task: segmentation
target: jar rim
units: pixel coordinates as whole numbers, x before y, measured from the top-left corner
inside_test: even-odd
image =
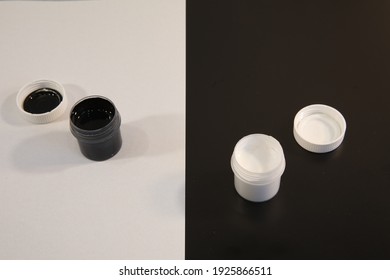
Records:
[[[102,141],[108,137],[110,137],[112,133],[120,127],[121,121],[120,115],[113,102],[109,99],[103,96],[97,95],[92,95],[83,98],[74,104],[70,112],[70,129],[72,133],[78,140],[83,141]],[[92,101],[94,99],[103,101],[110,105],[110,108],[113,110],[112,114],[112,118],[106,123],[102,126],[95,129],[85,129],[85,127],[79,125],[75,122],[75,118],[76,112],[77,107],[88,101]],[[91,104],[88,105],[91,106]]]
[[[279,142],[271,136],[263,134],[250,134],[240,139],[235,146],[231,160],[231,166],[234,174],[244,181],[253,184],[265,184],[273,181],[284,173],[285,165],[285,160],[283,150]],[[250,157],[240,157],[241,152],[248,148],[249,147],[248,151],[244,151],[250,153]],[[259,148],[262,151],[258,152]],[[255,161],[252,163],[248,161]]]

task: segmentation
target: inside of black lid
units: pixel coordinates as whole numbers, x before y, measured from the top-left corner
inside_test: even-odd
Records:
[[[60,104],[63,99],[62,95],[57,91],[53,89],[49,88],[41,88],[34,91],[27,96],[24,101],[23,105],[23,109],[27,112],[34,114],[41,114],[52,111],[54,109]]]

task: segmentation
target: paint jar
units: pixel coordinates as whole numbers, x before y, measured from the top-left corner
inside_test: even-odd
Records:
[[[274,138],[270,136],[262,134],[252,134],[246,136],[239,140],[235,147],[231,160],[231,165],[234,175],[234,184],[237,191],[242,197],[250,201],[257,202],[267,201],[275,196],[278,192],[282,175],[285,169],[285,160],[283,150],[279,142]]]
[[[72,133],[78,141],[80,149],[83,155],[89,159],[97,161],[102,161],[112,157],[121,149],[122,141],[120,130],[121,118],[119,113],[112,101],[105,97],[96,95],[94,96],[89,96],[78,101],[71,110],[70,117],[70,129]]]
[[[23,86],[18,93],[16,99],[17,106],[24,119],[36,124],[42,124],[51,122],[58,118],[63,114],[67,107],[67,99],[64,88],[59,82],[48,80],[38,80]]]

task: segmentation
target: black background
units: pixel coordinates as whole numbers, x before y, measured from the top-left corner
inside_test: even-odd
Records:
[[[384,1],[213,1],[187,0],[186,184],[186,259],[390,259],[390,157],[389,149],[390,59],[390,1]],[[285,150],[286,166],[279,192],[272,200],[264,203],[251,203],[240,197],[235,191],[230,163],[230,158],[236,143],[242,137],[252,133],[263,133],[275,137]],[[314,154],[302,149],[294,140],[292,131],[294,115],[303,107],[317,103],[327,104],[339,110],[347,121],[347,131],[344,141],[338,149],[328,154]]]

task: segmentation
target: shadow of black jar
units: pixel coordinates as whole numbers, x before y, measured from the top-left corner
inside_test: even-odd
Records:
[[[120,149],[122,145],[122,140],[120,130],[121,118],[119,113],[112,101],[105,97],[96,95],[94,96],[89,96],[78,101],[71,110],[70,117],[70,129],[72,133],[78,141],[80,149],[83,155],[89,159],[97,161],[101,161],[106,160],[114,156]]]

